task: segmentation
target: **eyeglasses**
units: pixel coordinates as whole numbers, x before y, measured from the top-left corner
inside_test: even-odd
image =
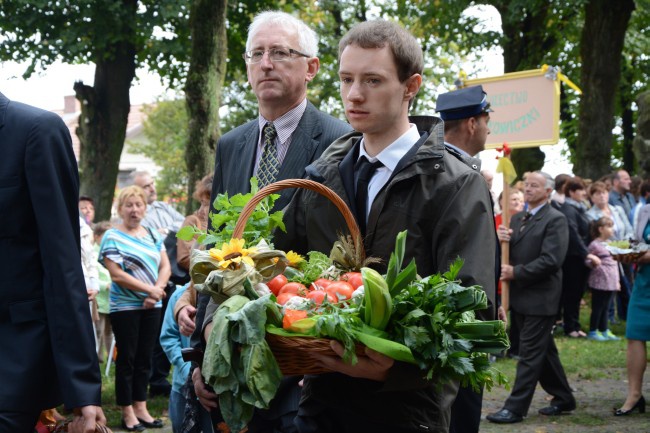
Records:
[[[294,58],[301,57],[312,57],[291,48],[272,48],[267,50],[262,50],[260,49],[248,51],[243,54],[244,61],[249,64],[253,64],[261,62],[265,53],[269,52],[269,59],[274,62],[288,61]]]

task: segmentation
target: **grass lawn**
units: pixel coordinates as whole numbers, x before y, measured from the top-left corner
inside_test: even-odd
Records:
[[[113,429],[121,428],[121,408],[115,404],[115,384],[114,380],[115,366],[112,362],[108,377],[104,375],[106,363],[100,364],[102,375],[102,404],[105,415],[107,419],[107,426]],[[154,418],[161,418],[167,416],[168,402],[168,397],[157,396],[147,400],[147,404],[149,411]],[[171,373],[169,379],[171,384]],[[155,431],[152,428],[148,431]]]
[[[536,410],[548,404],[546,393],[539,386],[527,417],[523,423],[511,425],[498,425],[487,422],[484,418],[487,413],[499,410],[510,392],[506,388],[496,387],[490,392],[484,393],[483,418],[480,431],[490,433],[528,432],[535,433],[589,433],[650,432],[650,417],[636,414],[628,417],[612,417],[612,409],[621,405],[624,400],[627,387],[626,380],[626,341],[596,342],[584,338],[576,339],[565,337],[561,329],[556,331],[556,341],[562,362],[571,385],[574,389],[578,407],[571,415],[550,418],[538,415]],[[105,364],[100,364],[103,378],[102,400],[109,427],[118,431],[121,424],[121,409],[115,404],[114,383],[114,363],[108,377],[104,376]],[[156,397],[148,400],[149,411],[155,418],[166,416],[168,401],[167,397]],[[495,366],[509,378],[510,383],[514,383],[516,362],[510,359],[497,360]],[[581,307],[581,322],[584,330],[588,330],[590,307]],[[611,325],[612,331],[623,338],[625,331],[625,324]]]
[[[550,397],[538,386],[527,417],[522,423],[507,425],[494,424],[485,420],[485,415],[500,409],[508,396],[509,390],[495,387],[489,392],[484,392],[483,415],[480,431],[488,433],[496,432],[501,433],[519,432],[526,433],[591,433],[650,432],[650,417],[636,413],[626,417],[614,417],[612,411],[624,402],[627,389],[626,362],[626,340],[601,342],[592,341],[585,338],[574,339],[564,336],[563,330],[557,329],[555,340],[565,370],[577,402],[577,409],[570,414],[557,417],[547,417],[537,414],[537,410],[549,404]],[[516,361],[509,359],[497,360],[495,366],[509,378],[510,382],[514,383]],[[580,319],[583,330],[588,331],[590,308],[586,306],[581,309]],[[625,337],[625,324],[617,324],[610,327],[617,336]]]

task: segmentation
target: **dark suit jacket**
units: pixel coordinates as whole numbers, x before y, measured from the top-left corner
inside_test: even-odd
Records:
[[[0,411],[26,411],[53,407],[63,402],[69,408],[101,404],[101,380],[80,257],[80,235],[78,205],[78,170],[68,129],[58,115],[23,104],[10,101],[0,93],[0,265]]]
[[[585,259],[588,254],[589,235],[589,221],[586,215],[586,210],[578,207],[566,200],[558,210],[566,216],[569,229],[569,241],[567,253],[567,257],[574,257],[580,259]]]
[[[512,218],[511,227],[513,231],[510,242],[510,262],[514,267],[514,280],[511,281],[510,302],[512,309],[521,314],[544,316],[555,315],[558,310],[562,289],[562,265],[568,248],[568,226],[565,216],[547,203],[525,224],[525,228],[521,231],[522,223],[525,212],[516,213]]]
[[[222,136],[217,145],[215,163],[215,168],[211,204],[218,194],[227,193],[231,195],[250,192],[250,179],[253,175],[256,154],[260,131],[257,118],[232,130]],[[277,180],[307,177],[304,168],[317,159],[332,142],[353,129],[347,123],[321,112],[308,102],[304,113],[297,127],[292,136],[291,144],[280,169]],[[275,205],[275,209],[283,209],[289,202],[295,190],[284,190]]]
[[[226,193],[230,196],[239,193],[250,193],[250,179],[253,173],[260,130],[259,132],[258,118],[234,129],[223,135],[217,144],[213,185],[211,200],[211,212],[216,212],[212,205],[218,194]],[[305,111],[292,137],[291,143],[280,169],[277,180],[306,177],[305,168],[319,157],[331,143],[352,129],[347,123],[319,111],[308,101]],[[260,417],[273,419],[296,410],[300,396],[300,389],[297,384],[298,377],[283,380],[269,411],[256,411]],[[196,320],[197,330],[192,337],[192,346],[201,345],[200,338],[208,297],[199,295]],[[283,190],[275,204],[275,209],[283,209],[289,202],[295,190]]]

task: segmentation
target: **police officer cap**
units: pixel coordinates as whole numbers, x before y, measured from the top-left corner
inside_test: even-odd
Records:
[[[452,120],[468,118],[484,113],[493,112],[487,99],[487,94],[483,90],[482,86],[478,85],[453,91],[439,95],[437,101],[436,110],[440,115],[443,120]]]

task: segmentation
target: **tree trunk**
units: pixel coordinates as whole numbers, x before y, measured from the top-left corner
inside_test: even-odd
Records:
[[[190,20],[192,43],[190,66],[185,88],[189,120],[189,133],[185,156],[188,172],[188,188],[187,215],[197,207],[192,199],[195,183],[213,169],[213,154],[219,135],[219,111],[223,83],[226,71],[227,41],[226,27],[227,1],[194,0],[191,7]]]
[[[636,128],[636,135],[633,141],[633,149],[636,159],[639,164],[639,174],[645,179],[650,178],[650,90],[640,94],[637,98],[637,104],[638,108]]]
[[[81,104],[81,114],[76,132],[80,141],[80,160],[79,164],[81,184],[81,194],[89,196],[95,201],[96,220],[106,220],[110,218],[120,159],[125,139],[130,103],[129,91],[135,74],[135,47],[131,43],[120,41],[108,47],[104,57],[97,59],[93,87],[86,85],[80,81],[74,84],[75,95]],[[123,0],[124,8],[132,12],[133,20],[124,26],[131,26],[135,21],[137,0]]]
[[[634,114],[632,110],[632,104],[634,101],[633,86],[634,76],[633,69],[636,67],[633,57],[629,62],[623,60],[621,71],[621,76],[619,92],[619,99],[621,110],[621,122],[623,142],[622,143],[622,150],[623,168],[630,173],[637,172],[633,150],[634,130]]]
[[[585,23],[582,31],[580,52],[582,60],[581,87],[584,92],[580,102],[579,131],[575,172],[582,177],[596,179],[611,171],[612,129],[614,125],[615,96],[618,88],[621,71],[621,58],[625,34],[631,14],[635,6],[633,0],[608,1],[604,0],[590,0],[585,7]]]
[[[491,4],[498,10],[502,20],[502,26],[504,35],[502,44],[504,59],[504,72],[507,73],[539,68],[547,53],[557,41],[548,29],[546,24],[551,4],[546,1],[537,1],[531,2],[530,7],[517,13],[512,12],[513,2],[509,0],[492,0]],[[511,157],[519,178],[526,172],[539,170],[544,166],[545,154],[536,146],[535,148],[514,149]]]

